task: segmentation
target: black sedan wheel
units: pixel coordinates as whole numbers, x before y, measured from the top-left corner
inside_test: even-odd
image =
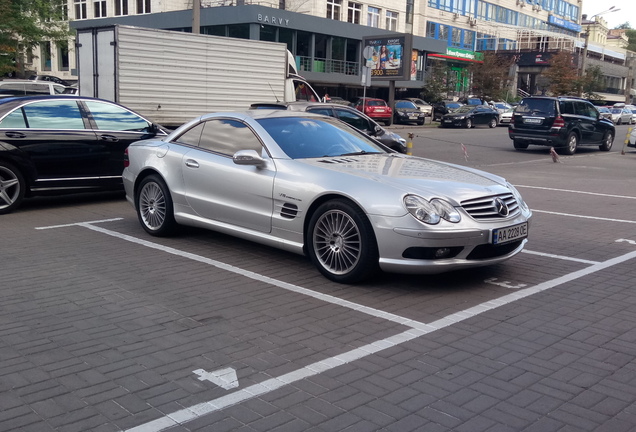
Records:
[[[490,120],[489,124],[488,124],[490,128],[494,128],[496,127],[498,122],[496,122],[498,121],[494,118]]]
[[[0,161],[0,214],[5,214],[10,212],[19,206],[25,194],[26,184],[21,172],[11,164]]]
[[[612,147],[614,139],[614,135],[610,132],[606,132],[605,136],[604,136],[602,144],[599,147],[600,150],[605,151],[609,151]]]
[[[465,120],[465,128],[468,128],[469,129],[473,127],[473,124],[471,119],[470,118]]]
[[[173,232],[176,226],[173,210],[173,205],[168,188],[160,177],[156,175],[151,175],[142,180],[136,195],[135,205],[140,223],[146,232],[154,236],[163,236],[168,235]]]
[[[369,278],[378,268],[378,249],[371,225],[364,213],[348,201],[340,199],[335,199],[322,204],[313,215],[310,221],[306,237],[307,251],[313,263],[324,276],[333,281],[341,283],[354,283]]]

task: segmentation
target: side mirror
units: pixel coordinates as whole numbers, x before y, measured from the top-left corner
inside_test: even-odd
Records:
[[[373,129],[373,136],[379,136],[383,135],[385,131],[384,130],[382,127],[376,124],[374,128]]]
[[[265,164],[265,160],[254,150],[240,150],[233,155],[233,162],[238,165],[244,165],[261,166]]]

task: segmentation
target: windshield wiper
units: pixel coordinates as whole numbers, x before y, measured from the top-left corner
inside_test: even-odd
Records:
[[[357,151],[359,152],[354,152],[342,154],[339,156],[350,156],[361,155],[376,154],[380,154],[383,152],[373,152],[361,151]]]

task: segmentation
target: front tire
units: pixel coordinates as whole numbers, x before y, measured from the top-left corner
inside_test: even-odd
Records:
[[[172,233],[176,227],[176,223],[174,217],[173,204],[168,187],[162,179],[157,175],[150,175],[142,180],[136,193],[135,204],[139,221],[146,232],[154,236],[166,236]]]
[[[466,119],[465,124],[465,128],[469,129],[473,127],[473,124],[471,119]]]
[[[614,136],[611,132],[607,132],[604,137],[602,144],[598,148],[602,151],[610,151],[613,145],[614,137]]]
[[[490,128],[495,128],[497,126],[498,122],[497,120],[493,118],[493,119],[490,120],[489,125]]]
[[[566,142],[566,146],[562,150],[564,154],[571,155],[575,154],[578,144],[578,137],[575,132],[571,132],[568,136]]]
[[[6,162],[0,161],[0,214],[6,214],[11,212],[20,205],[24,197],[26,190],[26,183],[22,174],[14,165]]]
[[[306,236],[307,252],[312,262],[325,277],[335,282],[342,283],[354,283],[362,281],[368,278],[378,270],[378,249],[372,226],[363,211],[348,201],[341,199],[335,199],[321,204],[311,217]]]

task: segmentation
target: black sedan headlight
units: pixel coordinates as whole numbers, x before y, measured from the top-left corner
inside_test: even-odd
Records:
[[[452,223],[458,223],[461,219],[461,215],[448,201],[441,199],[435,198],[430,201],[416,195],[407,195],[404,199],[404,205],[409,213],[418,220],[424,223],[433,225],[438,223],[443,219]]]

